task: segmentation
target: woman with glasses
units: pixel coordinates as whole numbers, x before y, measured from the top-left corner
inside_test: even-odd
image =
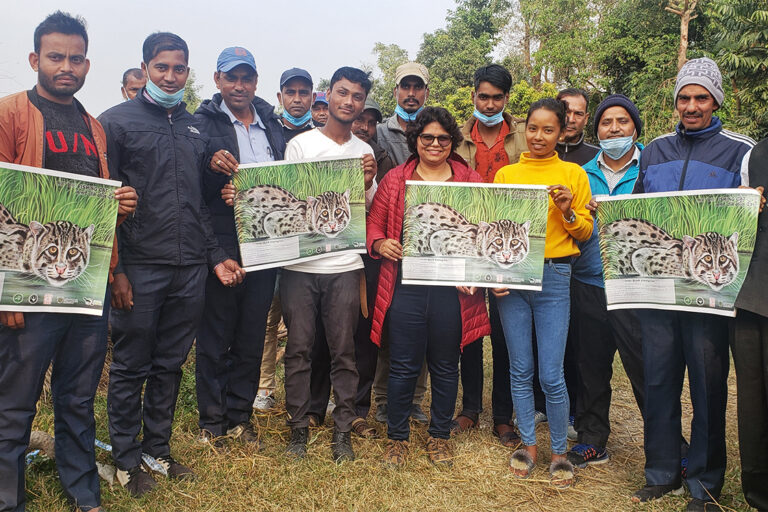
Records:
[[[458,126],[447,110],[437,107],[425,107],[408,127],[406,135],[411,155],[405,163],[391,170],[380,183],[367,220],[367,248],[373,258],[383,258],[374,310],[371,340],[379,345],[385,323],[388,330],[391,358],[391,366],[388,383],[388,441],[383,462],[397,467],[405,463],[409,449],[409,418],[416,382],[426,356],[431,379],[432,402],[426,449],[431,463],[450,466],[453,457],[449,440],[458,387],[458,366],[461,347],[490,333],[490,328],[483,293],[467,287],[402,285],[399,261],[403,258],[401,241],[404,210],[405,180],[443,182],[482,182],[481,177],[460,157],[453,152],[462,139]]]

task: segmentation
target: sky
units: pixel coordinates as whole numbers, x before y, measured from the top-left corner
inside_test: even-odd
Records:
[[[33,30],[47,15],[58,9],[83,16],[87,23],[89,38],[88,56],[91,66],[84,86],[76,96],[92,114],[97,115],[122,100],[120,89],[122,74],[129,67],[140,67],[142,43],[146,36],[155,31],[171,31],[186,39],[190,49],[190,67],[195,71],[202,98],[210,98],[216,91],[213,78],[217,56],[227,46],[244,46],[254,54],[259,74],[257,95],[275,105],[280,74],[291,66],[307,69],[315,80],[330,77],[335,69],[342,66],[376,65],[372,49],[376,42],[395,43],[407,50],[411,58],[415,58],[424,34],[445,26],[446,10],[455,8],[455,0],[399,0],[346,2],[335,0],[318,1],[298,0],[205,1],[197,0],[178,1],[138,0],[120,2],[112,0],[5,0],[7,4],[0,22],[0,97],[31,88],[38,79],[29,65],[28,57],[33,48]]]

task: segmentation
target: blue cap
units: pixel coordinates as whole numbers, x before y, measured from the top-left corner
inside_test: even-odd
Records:
[[[315,93],[316,95],[313,105],[317,103],[324,103],[328,106],[328,101],[325,92],[321,92],[319,91]]]
[[[228,47],[221,52],[217,61],[217,71],[223,72],[227,72],[239,65],[244,64],[250,67],[255,71],[257,71],[255,61],[253,55],[246,49],[242,47]]]
[[[286,83],[292,79],[296,78],[300,78],[305,80],[312,84],[314,84],[310,75],[306,70],[299,68],[292,68],[282,73],[280,80],[280,87],[282,88]]]

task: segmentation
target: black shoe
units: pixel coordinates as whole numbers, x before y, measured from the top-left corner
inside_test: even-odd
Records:
[[[413,404],[410,417],[414,421],[420,424],[425,425],[429,424],[429,419],[423,411],[420,405],[416,404]]]
[[[377,406],[374,417],[375,421],[382,423],[387,423],[387,416],[388,412],[386,403]]]
[[[189,479],[189,480],[194,479],[195,475],[191,468],[188,467],[179,463],[169,455],[168,456],[155,458],[156,460],[165,470],[168,477],[170,478],[182,480]]]
[[[641,503],[660,498],[667,494],[680,495],[684,493],[684,488],[680,485],[647,485],[633,494],[631,500],[636,503]]]
[[[688,503],[686,508],[686,512],[704,512],[711,511],[720,510],[720,507],[714,501],[704,500],[697,498],[692,498]]]
[[[116,474],[117,479],[121,486],[125,488],[133,497],[140,497],[155,488],[157,484],[141,465],[125,470],[117,469]]]
[[[331,442],[332,456],[335,462],[340,463],[346,461],[352,461],[356,458],[352,448],[350,432],[342,432],[335,428],[334,429]]]
[[[291,428],[291,438],[285,450],[285,454],[299,459],[303,459],[306,455],[307,451],[308,433],[308,427]]]
[[[253,426],[248,422],[243,422],[227,430],[227,434],[230,438],[238,440],[248,444],[249,445],[254,447],[257,451],[263,449],[263,445],[258,435],[253,428]]]

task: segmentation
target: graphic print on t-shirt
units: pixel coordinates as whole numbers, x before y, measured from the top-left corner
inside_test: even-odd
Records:
[[[95,177],[99,177],[99,156],[90,131],[81,113],[75,104],[63,105],[39,97],[39,106],[45,122],[45,168]]]

